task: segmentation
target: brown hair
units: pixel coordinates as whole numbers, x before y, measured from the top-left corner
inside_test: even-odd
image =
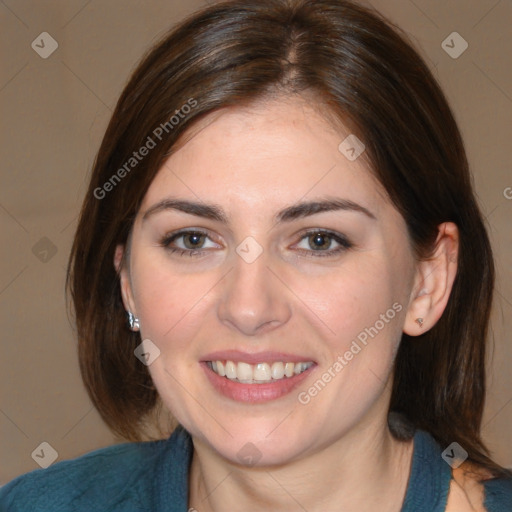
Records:
[[[181,23],[148,53],[131,77],[118,102],[97,155],[71,253],[68,281],[75,309],[82,377],[91,399],[110,429],[129,440],[139,440],[144,423],[159,401],[146,367],[132,355],[141,338],[128,330],[113,255],[117,244],[126,244],[135,215],[154,176],[186,130],[210,112],[230,106],[247,105],[278,90],[307,95],[325,107],[363,141],[372,171],[388,192],[390,199],[406,221],[411,242],[417,258],[428,258],[441,222],[452,221],[460,228],[458,271],[446,310],[435,326],[419,337],[403,336],[396,360],[390,410],[403,412],[416,427],[429,431],[444,448],[455,440],[464,447],[472,460],[502,475],[504,471],[489,458],[480,433],[485,394],[485,351],[494,282],[494,266],[489,241],[472,188],[464,146],[450,108],[429,69],[399,31],[379,15],[348,1],[324,0],[237,0],[208,7]],[[142,158],[136,160],[133,153],[146,144],[149,137],[156,145]]]

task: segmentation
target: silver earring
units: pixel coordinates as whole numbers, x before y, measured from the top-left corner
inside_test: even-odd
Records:
[[[132,331],[136,332],[140,330],[140,324],[139,319],[134,316],[130,311],[127,311],[129,327]]]
[[[418,318],[415,320],[416,324],[417,322],[419,326],[422,327],[424,321],[423,318]]]

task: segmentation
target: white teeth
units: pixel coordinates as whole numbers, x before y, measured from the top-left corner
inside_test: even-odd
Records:
[[[238,362],[237,367],[237,372],[236,378],[237,378],[241,381],[252,381],[253,377],[253,371],[252,366],[246,363],[242,362]]]
[[[276,362],[272,364],[271,371],[271,377],[274,379],[281,379],[284,377],[285,373],[284,364],[281,362]]]
[[[271,375],[271,370],[269,364],[265,363],[259,363],[255,366],[254,371],[254,377],[253,375],[254,380],[259,381],[271,381],[272,376]]]
[[[228,360],[226,361],[210,361],[208,364],[211,369],[220,376],[243,383],[267,383],[300,374],[310,368],[314,362],[301,362],[297,363],[289,362],[260,363],[253,365],[243,362],[236,363],[232,361]]]
[[[225,368],[225,373],[227,378],[233,379],[237,378],[237,371],[235,363],[231,361],[226,361]]]

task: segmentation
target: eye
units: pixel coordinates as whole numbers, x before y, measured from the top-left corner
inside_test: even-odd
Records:
[[[164,247],[172,253],[177,253],[180,255],[199,256],[206,252],[204,249],[218,248],[219,246],[213,242],[210,246],[204,245],[209,238],[208,233],[198,230],[187,230],[185,231],[181,231],[167,235],[161,240],[160,245]]]
[[[322,257],[331,256],[345,251],[353,246],[351,242],[344,236],[340,234],[326,230],[316,229],[318,230],[311,230],[303,234],[301,241],[296,247],[308,257]],[[337,245],[332,249],[333,243]]]
[[[320,229],[305,232],[301,238],[301,242],[295,246],[301,252],[307,257],[325,257],[332,256],[347,250],[353,247],[352,243],[344,236],[338,233]],[[160,245],[170,252],[182,256],[186,255],[199,257],[205,254],[211,249],[219,248],[218,244],[214,243],[206,232],[199,230],[183,230],[175,233],[171,233],[167,235],[161,240]],[[205,244],[210,240],[210,245]]]

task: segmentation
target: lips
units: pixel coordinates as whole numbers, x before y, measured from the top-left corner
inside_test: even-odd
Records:
[[[201,362],[212,361],[225,361],[230,360],[236,363],[241,361],[250,364],[256,364],[262,362],[272,363],[280,361],[298,363],[300,362],[313,361],[312,358],[304,355],[300,355],[281,352],[267,351],[254,353],[248,352],[244,352],[237,350],[226,350],[224,351],[216,351],[208,354],[201,358]]]
[[[232,350],[212,353],[202,358],[201,365],[214,389],[223,396],[239,402],[252,403],[259,403],[277,399],[288,394],[302,382],[316,368],[316,363],[306,356],[274,352],[246,353]]]

